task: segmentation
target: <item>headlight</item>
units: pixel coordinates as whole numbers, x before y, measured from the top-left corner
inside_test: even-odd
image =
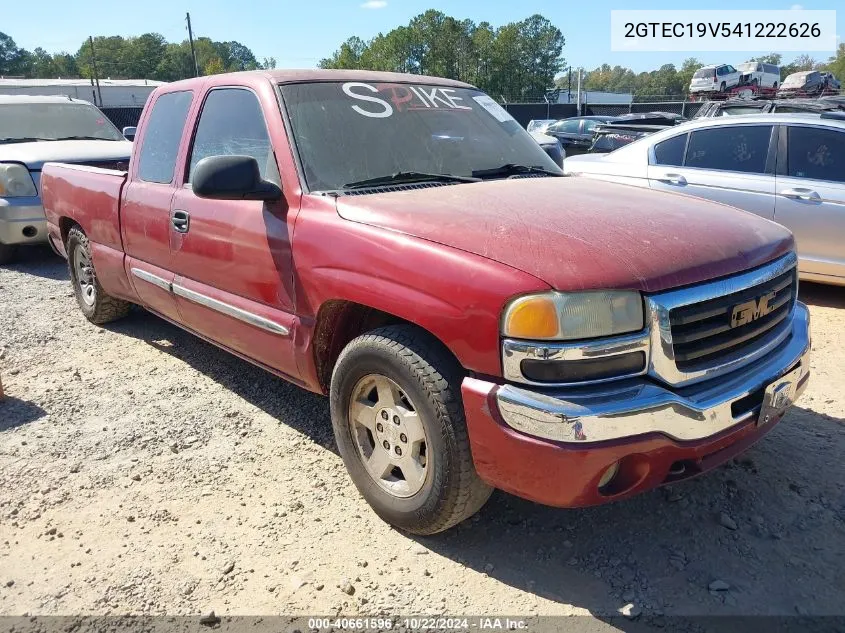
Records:
[[[502,321],[502,332],[504,336],[522,339],[539,340],[567,340],[596,338],[638,331],[644,327],[644,309],[641,295],[634,291],[592,291],[576,293],[551,292],[520,297],[512,301],[505,309]]]
[[[0,163],[0,196],[5,197],[13,197],[36,196],[37,192],[34,182],[27,168],[23,165],[16,163]]]

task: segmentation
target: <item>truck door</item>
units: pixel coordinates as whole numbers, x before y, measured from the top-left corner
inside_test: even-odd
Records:
[[[205,97],[188,153],[189,160],[171,205],[171,215],[183,223],[172,227],[173,270],[176,275],[173,288],[183,323],[203,336],[289,376],[298,377],[292,342],[294,314],[288,210],[285,201],[217,200],[201,199],[194,195],[191,186],[191,172],[202,158],[219,155],[248,155],[256,158],[263,178],[281,184],[267,123],[283,126],[279,108],[275,102],[267,108],[269,122],[265,118],[258,96],[249,88],[219,87],[210,90]]]
[[[138,159],[132,163],[129,182],[125,188],[121,205],[121,228],[129,275],[136,292],[145,306],[173,320],[179,321],[179,313],[170,288],[173,280],[171,253],[171,204],[175,191],[175,167],[193,94],[190,90],[160,94],[152,105],[148,120],[142,129],[142,137],[136,140],[139,145],[135,153]]]

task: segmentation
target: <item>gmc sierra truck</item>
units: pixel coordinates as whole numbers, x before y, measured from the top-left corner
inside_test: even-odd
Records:
[[[40,178],[51,241],[67,258],[79,309],[98,325],[123,317],[134,303],[306,389],[328,395],[337,445],[355,486],[383,520],[418,535],[443,531],[480,510],[494,487],[551,506],[578,507],[613,501],[697,475],[735,456],[770,430],[808,383],[809,312],[797,299],[796,257],[791,233],[773,223],[723,205],[672,194],[567,177],[504,109],[471,85],[441,78],[359,71],[304,70],[237,73],[175,82],[156,89],[142,112],[128,172],[49,163]]]

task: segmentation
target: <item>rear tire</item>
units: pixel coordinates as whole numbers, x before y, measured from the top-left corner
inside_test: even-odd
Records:
[[[480,479],[474,468],[460,393],[462,373],[456,362],[432,336],[412,326],[401,325],[380,328],[354,339],[343,350],[333,370],[330,392],[332,421],[337,444],[347,469],[359,492],[383,520],[410,533],[428,535],[444,531],[476,513],[489,498],[493,489]]]
[[[3,265],[11,263],[15,260],[17,253],[17,245],[9,245],[0,243],[0,265]]]
[[[724,82],[723,81],[720,85],[720,89],[719,91],[720,93],[724,93],[726,90],[726,83]]]
[[[69,232],[67,242],[68,261],[70,276],[77,302],[85,317],[94,324],[101,325],[125,317],[130,311],[132,304],[126,301],[112,297],[104,291],[98,280],[91,255],[90,241],[81,229],[74,227]]]

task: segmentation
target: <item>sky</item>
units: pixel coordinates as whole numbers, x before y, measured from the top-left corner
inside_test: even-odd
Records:
[[[36,19],[25,3],[12,3],[3,13],[0,30],[11,36],[18,45],[30,50],[39,46],[51,52],[76,51],[88,35],[139,35],[146,32],[159,32],[170,42],[186,39],[185,12],[190,11],[195,36],[206,36],[220,41],[236,40],[251,48],[257,58],[275,57],[279,68],[313,68],[321,58],[329,56],[348,37],[356,35],[365,39],[407,23],[414,16],[432,7],[458,19],[468,18],[476,22],[488,21],[495,27],[539,13],[561,29],[566,39],[563,55],[568,65],[592,69],[603,63],[627,66],[638,72],[655,69],[666,63],[681,64],[685,58],[693,56],[705,63],[739,63],[755,55],[778,51],[702,53],[666,52],[611,53],[610,48],[610,9],[678,9],[684,6],[675,0],[643,3],[622,0],[600,7],[588,0],[508,2],[488,0],[322,0],[309,2],[282,0],[148,0],[122,5],[111,0],[38,0]],[[761,19],[765,19],[766,10],[800,7],[807,9],[842,9],[837,16],[837,33],[841,42],[845,31],[845,7],[840,0],[805,1],[802,5],[758,0],[709,0],[705,5],[691,2],[690,8],[759,10]],[[824,61],[831,55],[821,52],[810,52],[814,58]],[[784,61],[790,61],[801,52],[784,53]]]

